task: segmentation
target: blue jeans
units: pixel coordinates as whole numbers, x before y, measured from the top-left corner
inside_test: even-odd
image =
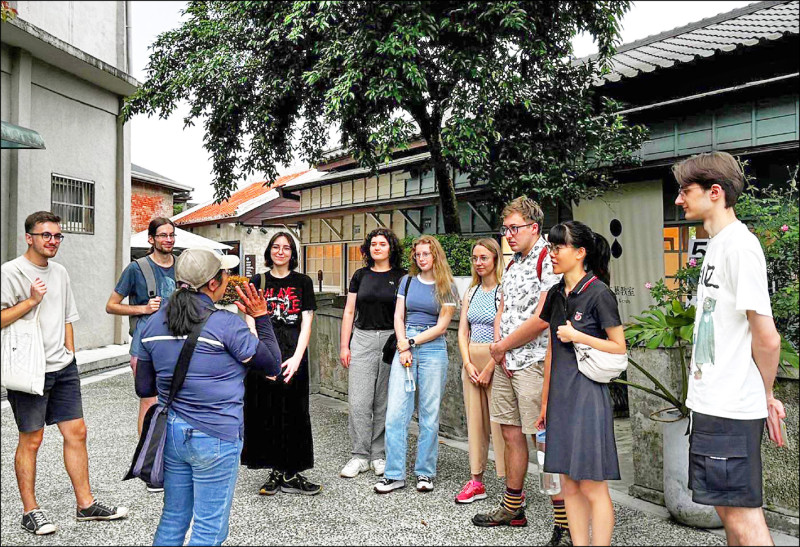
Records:
[[[194,428],[170,410],[167,421],[167,436],[164,457],[164,506],[160,521],[153,541],[153,545],[183,545],[188,528],[194,518],[189,545],[220,545],[228,536],[230,511],[238,472],[242,441],[230,442],[209,435]]]
[[[435,476],[438,453],[439,412],[447,377],[448,359],[445,337],[443,336],[412,349],[411,374],[415,381],[419,401],[418,418],[420,432],[418,440],[415,475]],[[414,410],[415,392],[405,392],[406,370],[399,362],[399,354],[395,353],[391,368],[389,383],[385,438],[386,444],[386,464],[384,477],[392,479],[405,481],[408,428]],[[413,337],[430,327],[409,325],[406,329],[407,337]]]

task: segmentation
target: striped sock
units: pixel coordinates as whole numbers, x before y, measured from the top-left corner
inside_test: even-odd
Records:
[[[523,498],[522,493],[522,489],[512,489],[507,487],[504,494],[502,502],[503,507],[510,512],[515,512],[521,508]]]
[[[555,525],[567,530],[569,529],[567,515],[564,500],[556,500],[552,500]]]

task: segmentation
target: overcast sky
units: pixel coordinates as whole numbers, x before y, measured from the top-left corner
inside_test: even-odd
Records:
[[[183,118],[189,107],[183,104],[168,120],[140,115],[132,119],[132,162],[177,181],[194,187],[192,202],[202,202],[213,198],[211,166],[209,155],[203,147],[203,131],[202,122],[183,130]],[[622,42],[627,43],[752,3],[744,1],[649,1],[635,3],[622,22]],[[148,47],[160,33],[178,27],[181,21],[180,11],[187,3],[171,1],[132,1],[132,56],[133,76],[142,82],[146,79],[144,70],[149,57]],[[580,36],[574,40],[575,52],[578,57],[595,53],[596,49],[590,37]],[[254,174],[240,183],[240,187],[264,179],[262,174]],[[299,163],[281,169],[287,173],[305,167]]]

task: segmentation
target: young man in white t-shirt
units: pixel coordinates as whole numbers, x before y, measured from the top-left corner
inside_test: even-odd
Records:
[[[765,419],[771,440],[782,447],[780,420],[785,418],[784,406],[773,396],[773,385],[779,364],[780,340],[772,317],[764,253],[757,238],[736,218],[734,206],[743,190],[745,179],[739,163],[726,152],[712,152],[691,157],[673,166],[673,172],[680,188],[675,204],[684,208],[686,220],[701,220],[711,239],[704,260],[698,285],[697,306],[687,405],[692,410],[691,421],[689,483],[695,502],[714,506],[723,522],[729,545],[772,545],[762,508],[762,469],[760,449]]]
[[[0,326],[4,329],[22,318],[32,319],[38,309],[45,356],[45,381],[42,395],[9,390],[7,395],[19,432],[18,443],[15,456],[15,471],[23,506],[22,529],[37,535],[54,533],[55,526],[39,506],[35,494],[36,462],[38,451],[43,439],[44,426],[56,424],[64,439],[64,462],[77,499],[76,520],[113,520],[127,516],[128,508],[111,506],[94,499],[89,483],[86,427],[83,417],[79,375],[75,358],[72,323],[79,318],[67,271],[62,265],[48,260],[55,257],[65,236],[61,233],[60,218],[51,212],[41,211],[29,215],[25,221],[25,238],[29,248],[23,255],[0,266]]]

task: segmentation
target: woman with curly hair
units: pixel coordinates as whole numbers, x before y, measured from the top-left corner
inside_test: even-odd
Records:
[[[351,279],[340,335],[340,357],[342,366],[349,370],[348,400],[349,404],[349,432],[352,445],[352,457],[342,469],[340,475],[346,478],[352,478],[371,468],[377,476],[382,476],[385,465],[385,442],[384,438],[390,365],[382,363],[382,349],[393,332],[393,319],[398,282],[406,273],[401,266],[401,247],[397,237],[390,229],[379,228],[369,233],[360,247],[365,266],[354,273]]]
[[[394,316],[394,323],[397,346],[390,372],[386,421],[386,466],[384,478],[373,487],[377,493],[384,494],[405,486],[408,428],[415,406],[414,390],[418,391],[418,412],[419,432],[415,470],[417,480],[416,487],[419,492],[433,491],[433,479],[436,473],[438,450],[439,411],[447,379],[448,359],[445,334],[458,305],[458,294],[447,258],[439,241],[432,236],[424,235],[415,240],[412,246],[410,272],[400,280]],[[414,387],[412,391],[408,376],[413,379]]]

